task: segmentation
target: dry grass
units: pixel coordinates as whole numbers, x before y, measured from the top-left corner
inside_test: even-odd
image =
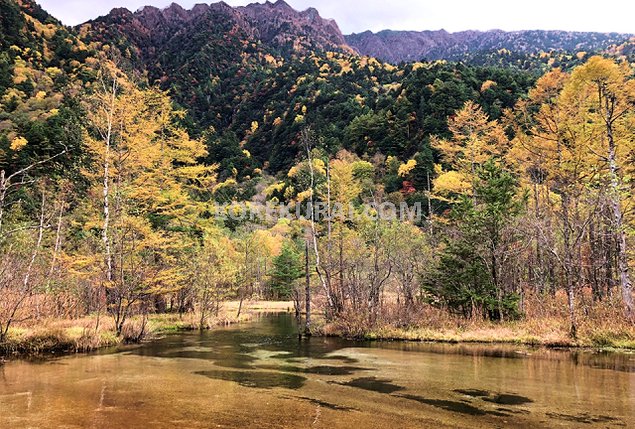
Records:
[[[79,352],[85,352],[101,348],[114,346],[120,343],[120,339],[114,334],[114,324],[108,319],[103,319],[97,328],[97,317],[87,317],[82,319],[70,320],[44,320],[36,326],[18,327],[11,330],[7,339],[4,343],[0,343],[0,355],[11,356],[28,356],[46,354],[57,354]]]
[[[254,312],[290,312],[294,310],[294,305],[293,301],[243,301],[243,311]],[[226,312],[232,312],[236,313],[240,305],[239,301],[232,301],[224,303],[223,308]]]
[[[620,309],[619,302],[608,301],[593,304],[591,300],[581,300],[577,314],[577,336],[573,339],[570,334],[570,324],[564,295],[558,295],[554,297],[528,297],[524,302],[526,318],[520,320],[499,322],[480,320],[470,320],[450,315],[446,311],[427,306],[422,306],[406,315],[395,306],[387,305],[376,323],[369,323],[367,318],[356,315],[343,315],[337,322],[321,326],[321,334],[373,340],[393,340],[447,342],[507,343],[553,347],[581,347],[611,349],[635,349],[635,327],[626,321]]]
[[[116,337],[114,323],[111,317],[102,314],[99,318],[95,315],[77,319],[45,319],[24,323],[11,329],[5,342],[0,343],[0,356],[28,356],[83,352],[87,352],[107,347],[112,347],[128,342],[151,338],[173,332],[199,329],[200,315],[196,313],[188,313],[182,316],[175,314],[166,314],[152,315],[146,320],[139,316],[131,318],[126,324],[121,337]],[[239,302],[228,302],[223,305],[218,315],[207,318],[205,329],[211,329],[218,326],[224,326],[251,320],[253,313],[289,311],[293,309],[293,302],[280,302],[244,301],[240,317],[238,317]]]

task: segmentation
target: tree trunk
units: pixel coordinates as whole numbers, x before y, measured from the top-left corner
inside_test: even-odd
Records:
[[[309,250],[309,245],[307,241],[305,244],[305,314],[305,328],[304,332],[305,336],[311,336],[311,294],[310,287]]]
[[[608,142],[608,157],[610,173],[610,204],[612,209],[614,226],[618,248],[618,266],[623,304],[626,316],[631,322],[635,322],[635,307],[633,301],[631,279],[630,281],[626,236],[623,223],[623,215],[621,205],[621,188],[618,173],[618,167],[616,157],[616,146],[613,133],[613,127],[615,100],[608,95],[604,97],[606,112],[606,130]]]
[[[0,173],[0,238],[2,237],[1,233],[3,224],[4,206],[6,196],[8,189],[8,181],[5,177],[6,175],[5,170],[1,170]]]
[[[567,295],[570,323],[570,336],[575,339],[577,335],[577,322],[575,312],[575,289],[574,280],[572,274],[572,269],[573,259],[571,243],[571,234],[569,212],[569,196],[565,193],[562,197],[563,236],[564,258],[564,270],[565,284]]]
[[[65,207],[65,200],[63,196],[60,201],[60,206],[58,215],[55,240],[54,249],[50,266],[47,283],[47,292],[51,291],[50,290],[51,281],[54,275],[57,264],[57,259],[59,255],[61,248],[61,236],[62,224]]]
[[[315,218],[314,198],[315,182],[315,176],[311,152],[311,141],[310,130],[304,130],[303,133],[302,138],[307,154],[307,160],[309,165],[310,177],[310,189],[311,193],[310,202],[310,222],[313,247],[315,254],[316,261],[315,265],[317,274],[327,298],[327,307],[328,309],[327,316],[332,315],[332,312],[335,307],[335,303],[332,295],[331,286],[323,274],[319,249],[318,242]]]
[[[107,289],[110,285],[113,279],[113,273],[111,243],[109,234],[110,214],[110,208],[109,204],[110,192],[110,156],[112,144],[112,135],[115,110],[115,105],[117,93],[117,78],[113,75],[113,82],[108,94],[109,98],[109,105],[106,112],[107,129],[103,136],[105,149],[103,164],[103,212],[102,239],[104,246],[104,256],[106,268],[106,288],[102,295],[102,304],[107,305],[108,295]],[[106,88],[104,83],[104,89]]]
[[[9,314],[5,321],[4,327],[0,323],[0,342],[5,340],[8,334],[9,329],[22,305],[27,298],[32,293],[32,289],[30,281],[34,264],[39,255],[41,248],[43,239],[43,235],[45,227],[45,204],[46,202],[44,190],[42,192],[41,211],[39,221],[38,234],[34,249],[26,268],[22,283],[22,288],[19,296],[16,302],[11,306]]]

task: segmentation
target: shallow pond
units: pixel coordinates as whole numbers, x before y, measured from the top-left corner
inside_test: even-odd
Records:
[[[65,357],[37,363],[16,360],[0,367],[0,428],[309,428],[356,428],[531,427],[635,427],[635,355],[561,351],[508,346],[448,345],[409,343],[357,343],[335,338],[314,338],[299,342],[293,318],[289,314],[262,315],[255,322],[210,332],[172,335],[145,345],[109,353]]]

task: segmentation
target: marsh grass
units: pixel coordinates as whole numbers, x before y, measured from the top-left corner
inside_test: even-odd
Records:
[[[374,322],[358,313],[345,313],[333,323],[324,323],[317,325],[321,334],[346,337],[356,339],[397,341],[396,340],[458,343],[499,343],[518,344],[534,346],[609,349],[635,349],[635,326],[627,322],[622,312],[619,302],[609,299],[602,302],[594,302],[584,294],[577,311],[578,329],[576,338],[571,337],[565,297],[559,293],[552,297],[527,295],[523,303],[525,316],[519,320],[499,321],[492,321],[480,319],[467,319],[449,314],[446,310],[422,304],[406,312],[397,305],[386,304],[383,310]]]

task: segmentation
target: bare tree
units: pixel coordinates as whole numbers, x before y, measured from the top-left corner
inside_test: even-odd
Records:
[[[9,329],[13,323],[26,320],[30,317],[27,315],[18,320],[15,319],[26,300],[33,294],[35,287],[35,283],[33,280],[34,270],[36,261],[40,254],[44,234],[44,230],[48,227],[46,224],[46,193],[42,190],[41,206],[36,239],[32,252],[25,266],[24,261],[17,252],[7,252],[0,268],[0,288],[3,292],[1,300],[2,304],[0,308],[0,342],[5,340],[8,334]],[[16,274],[22,272],[21,279],[18,283]]]
[[[313,140],[310,129],[305,129],[302,133],[302,142],[306,150],[310,176],[310,201],[309,214],[311,239],[315,256],[315,264],[316,272],[326,296],[328,305],[329,313],[332,313],[336,308],[336,304],[331,289],[330,280],[330,276],[325,275],[325,270],[321,261],[315,215],[315,175],[312,152],[312,142]]]

